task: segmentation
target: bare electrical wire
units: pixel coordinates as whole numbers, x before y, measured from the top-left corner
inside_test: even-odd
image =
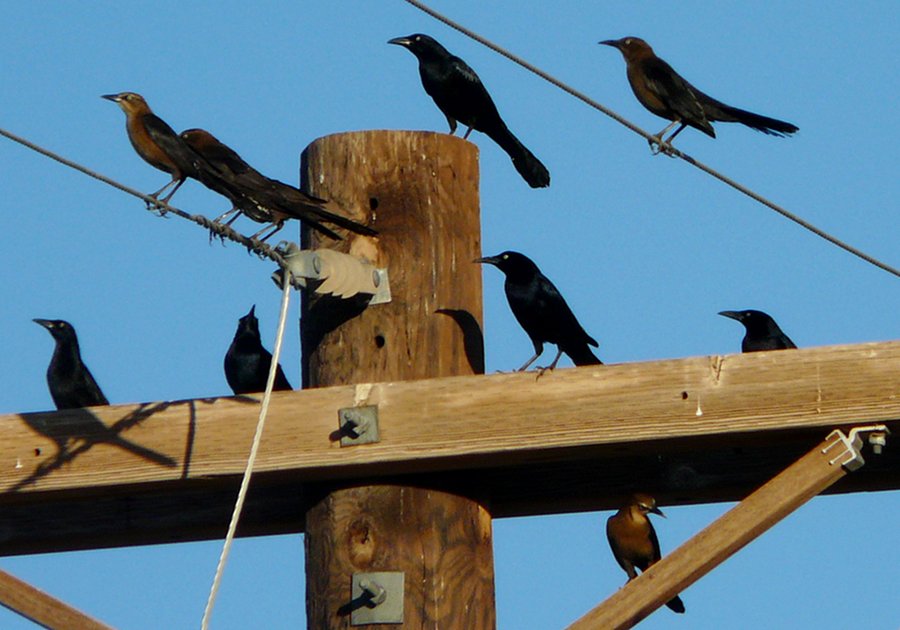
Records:
[[[217,236],[240,244],[261,256],[270,259],[284,269],[288,266],[283,257],[272,247],[256,239],[247,238],[225,224],[216,223],[201,215],[191,214],[156,199],[133,188],[127,186],[62,156],[0,127],[0,134],[20,144],[60,163],[98,180],[131,195],[143,200],[151,207],[158,209],[162,215],[170,213],[198,224]]]
[[[615,112],[507,50],[461,25],[426,5],[418,0],[402,0],[528,70],[590,106],[608,116],[654,144],[660,142],[657,138]],[[668,154],[679,158],[701,170],[825,240],[871,264],[900,278],[900,270],[893,267],[842,241],[768,199],[670,145],[666,144],[665,149]]]

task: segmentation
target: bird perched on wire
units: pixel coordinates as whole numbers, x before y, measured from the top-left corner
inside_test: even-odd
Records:
[[[657,506],[654,498],[645,494],[635,494],[628,503],[607,520],[607,537],[615,559],[627,574],[629,581],[637,577],[637,568],[642,572],[661,559],[660,545],[654,528],[648,516],[651,513],[666,517]],[[665,604],[676,613],[685,613],[685,608],[681,599],[677,595]]]
[[[656,56],[649,44],[637,37],[625,37],[617,40],[606,40],[598,43],[614,47],[622,53],[627,66],[627,78],[638,101],[651,112],[673,122],[656,135],[660,143],[670,143],[686,126],[691,126],[714,138],[716,134],[711,122],[738,122],[769,135],[786,136],[798,132],[798,127],[790,123],[729,106],[703,93],[678,74],[668,63]],[[676,124],[681,125],[665,140],[664,135]]]
[[[439,43],[428,35],[414,34],[409,36],[391,39],[388,43],[402,46],[408,49],[418,58],[420,75],[424,88],[447,118],[451,134],[455,133],[457,121],[468,127],[463,138],[467,138],[473,129],[483,132],[496,142],[510,157],[516,169],[531,187],[545,187],[550,185],[550,174],[546,168],[512,133],[501,118],[493,101],[475,71],[461,59],[451,54]]]
[[[227,382],[235,395],[240,395],[265,391],[273,355],[262,346],[254,305],[246,315],[240,318],[233,340],[225,356],[224,369]],[[280,365],[277,365],[273,391],[292,389]]]
[[[517,371],[524,371],[543,353],[544,342],[558,345],[558,352],[548,369],[554,369],[564,351],[576,366],[597,365],[602,363],[587,346],[598,346],[597,341],[590,337],[579,323],[561,294],[549,279],[543,275],[535,263],[523,254],[511,250],[498,255],[480,258],[473,262],[490,264],[499,268],[506,276],[504,288],[512,312],[533,343],[535,354]]]
[[[722,311],[717,314],[733,319],[744,325],[746,332],[742,342],[742,352],[749,352],[770,350],[793,349],[797,347],[792,341],[780,328],[771,316],[761,311],[755,310],[745,310],[741,311]]]
[[[157,199],[162,192],[171,186],[174,186],[167,196],[160,200],[165,203],[169,201],[187,177],[198,178],[198,157],[166,122],[154,114],[142,96],[132,92],[122,92],[117,94],[102,95],[103,98],[117,103],[126,115],[126,128],[131,144],[140,157],[156,168],[170,174],[172,178],[170,182],[149,196]]]
[[[207,131],[195,128],[181,132],[181,140],[204,160],[199,164],[198,180],[210,189],[229,198],[233,205],[232,210],[219,217],[217,221],[222,220],[230,214],[237,213],[227,224],[231,224],[241,213],[257,222],[271,224],[272,230],[259,240],[266,240],[283,227],[285,221],[292,218],[300,220],[322,233],[334,239],[341,239],[338,234],[321,224],[327,222],[359,234],[376,235],[376,231],[335,212],[337,204],[311,196],[292,186],[265,176],[246,163],[238,154]],[[251,237],[256,238],[271,227],[267,226]]]
[[[58,410],[79,408],[110,404],[82,359],[75,329],[71,324],[63,320],[34,319],[33,321],[48,330],[55,340],[55,348],[47,372],[47,380],[52,399]]]

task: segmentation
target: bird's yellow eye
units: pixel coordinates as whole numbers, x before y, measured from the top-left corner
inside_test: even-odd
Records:
[[[624,43],[626,46],[631,45],[632,41],[632,39],[630,38],[626,38],[624,42]]]

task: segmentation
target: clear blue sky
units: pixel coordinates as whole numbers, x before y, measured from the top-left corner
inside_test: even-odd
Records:
[[[413,56],[385,40],[414,32],[428,32],[477,70],[512,129],[552,171],[552,187],[536,191],[525,186],[501,151],[480,133],[470,137],[481,149],[484,252],[517,249],[533,257],[564,294],[587,330],[601,342],[600,355],[607,363],[737,352],[742,329],[717,311],[755,307],[769,311],[801,347],[895,339],[900,336],[898,279],[851,257],[678,161],[650,155],[645,141],[506,60],[400,2],[161,2],[15,3],[0,22],[0,125],[144,191],[156,190],[167,178],[140,160],[126,141],[122,111],[98,95],[137,90],[174,128],[207,127],[264,173],[296,182],[301,150],[318,136],[363,128],[446,130],[444,118],[421,88]],[[638,34],[699,88],[731,104],[796,123],[802,131],[790,140],[769,137],[740,126],[719,124],[717,141],[687,129],[677,146],[887,262],[898,266],[898,13],[897,2],[598,2],[499,2],[435,0],[434,6],[598,99],[653,133],[665,123],[639,107],[628,88],[621,55],[596,41]],[[134,199],[0,138],[4,228],[0,253],[0,322],[3,332],[1,413],[52,408],[44,377],[53,342],[31,318],[66,318],[78,329],[85,358],[111,401],[119,403],[229,394],[220,366],[238,318],[255,302],[267,346],[274,337],[279,295],[269,279],[272,268],[235,246],[208,245],[205,232],[179,219],[156,219]],[[897,628],[900,623],[896,537],[900,492],[815,499],[684,593],[685,617],[660,609],[643,628]],[[0,566],[119,628],[197,628],[220,548],[216,542],[0,559]],[[504,630],[561,629],[625,582],[604,541],[605,512],[495,521],[498,624]],[[213,620],[215,628],[304,628],[302,541],[298,535],[237,541]],[[500,273],[485,270],[485,333],[488,370],[511,370],[529,357],[532,347],[507,310]],[[729,506],[674,507],[657,527],[665,551],[676,547]],[[222,198],[190,182],[174,197],[177,206],[213,217],[223,210]],[[296,385],[299,353],[295,327],[285,343],[286,367]],[[32,627],[3,610],[0,628]]]

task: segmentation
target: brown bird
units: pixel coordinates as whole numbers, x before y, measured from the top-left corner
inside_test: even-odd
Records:
[[[656,505],[655,499],[645,494],[635,494],[628,503],[607,521],[607,537],[615,559],[626,572],[630,580],[637,577],[636,567],[642,572],[661,559],[660,547],[656,533],[647,514],[652,513],[665,517],[663,513]],[[666,606],[677,613],[685,613],[685,607],[680,597],[676,596],[667,602]]]
[[[172,175],[172,180],[157,191],[149,195],[155,199],[166,189],[174,185],[173,190],[160,201],[168,202],[187,177],[197,178],[198,174],[197,165],[198,160],[196,155],[167,123],[154,114],[142,96],[132,92],[123,92],[116,94],[103,95],[102,98],[116,102],[125,113],[127,133],[132,145],[141,158],[156,168]]]
[[[693,127],[714,138],[715,134],[711,122],[738,122],[769,135],[786,136],[798,132],[798,127],[790,123],[760,115],[727,105],[703,93],[678,74],[668,63],[656,56],[649,44],[637,37],[626,37],[616,40],[606,40],[598,43],[616,48],[623,54],[627,67],[627,78],[638,101],[652,113],[673,122],[656,135],[660,144],[664,142],[668,144],[687,126]],[[663,136],[676,124],[681,125],[665,141]]]
[[[294,187],[263,175],[248,164],[234,151],[205,130],[196,128],[183,131],[180,137],[189,148],[203,158],[196,178],[209,188],[227,197],[234,207],[216,220],[221,221],[230,214],[237,212],[229,224],[242,214],[257,222],[269,224],[251,237],[256,238],[271,227],[271,231],[260,240],[266,240],[282,228],[286,220],[293,218],[303,221],[318,231],[334,239],[342,238],[321,223],[327,222],[356,233],[372,236],[378,234],[375,230],[336,213],[337,204],[309,195]]]

